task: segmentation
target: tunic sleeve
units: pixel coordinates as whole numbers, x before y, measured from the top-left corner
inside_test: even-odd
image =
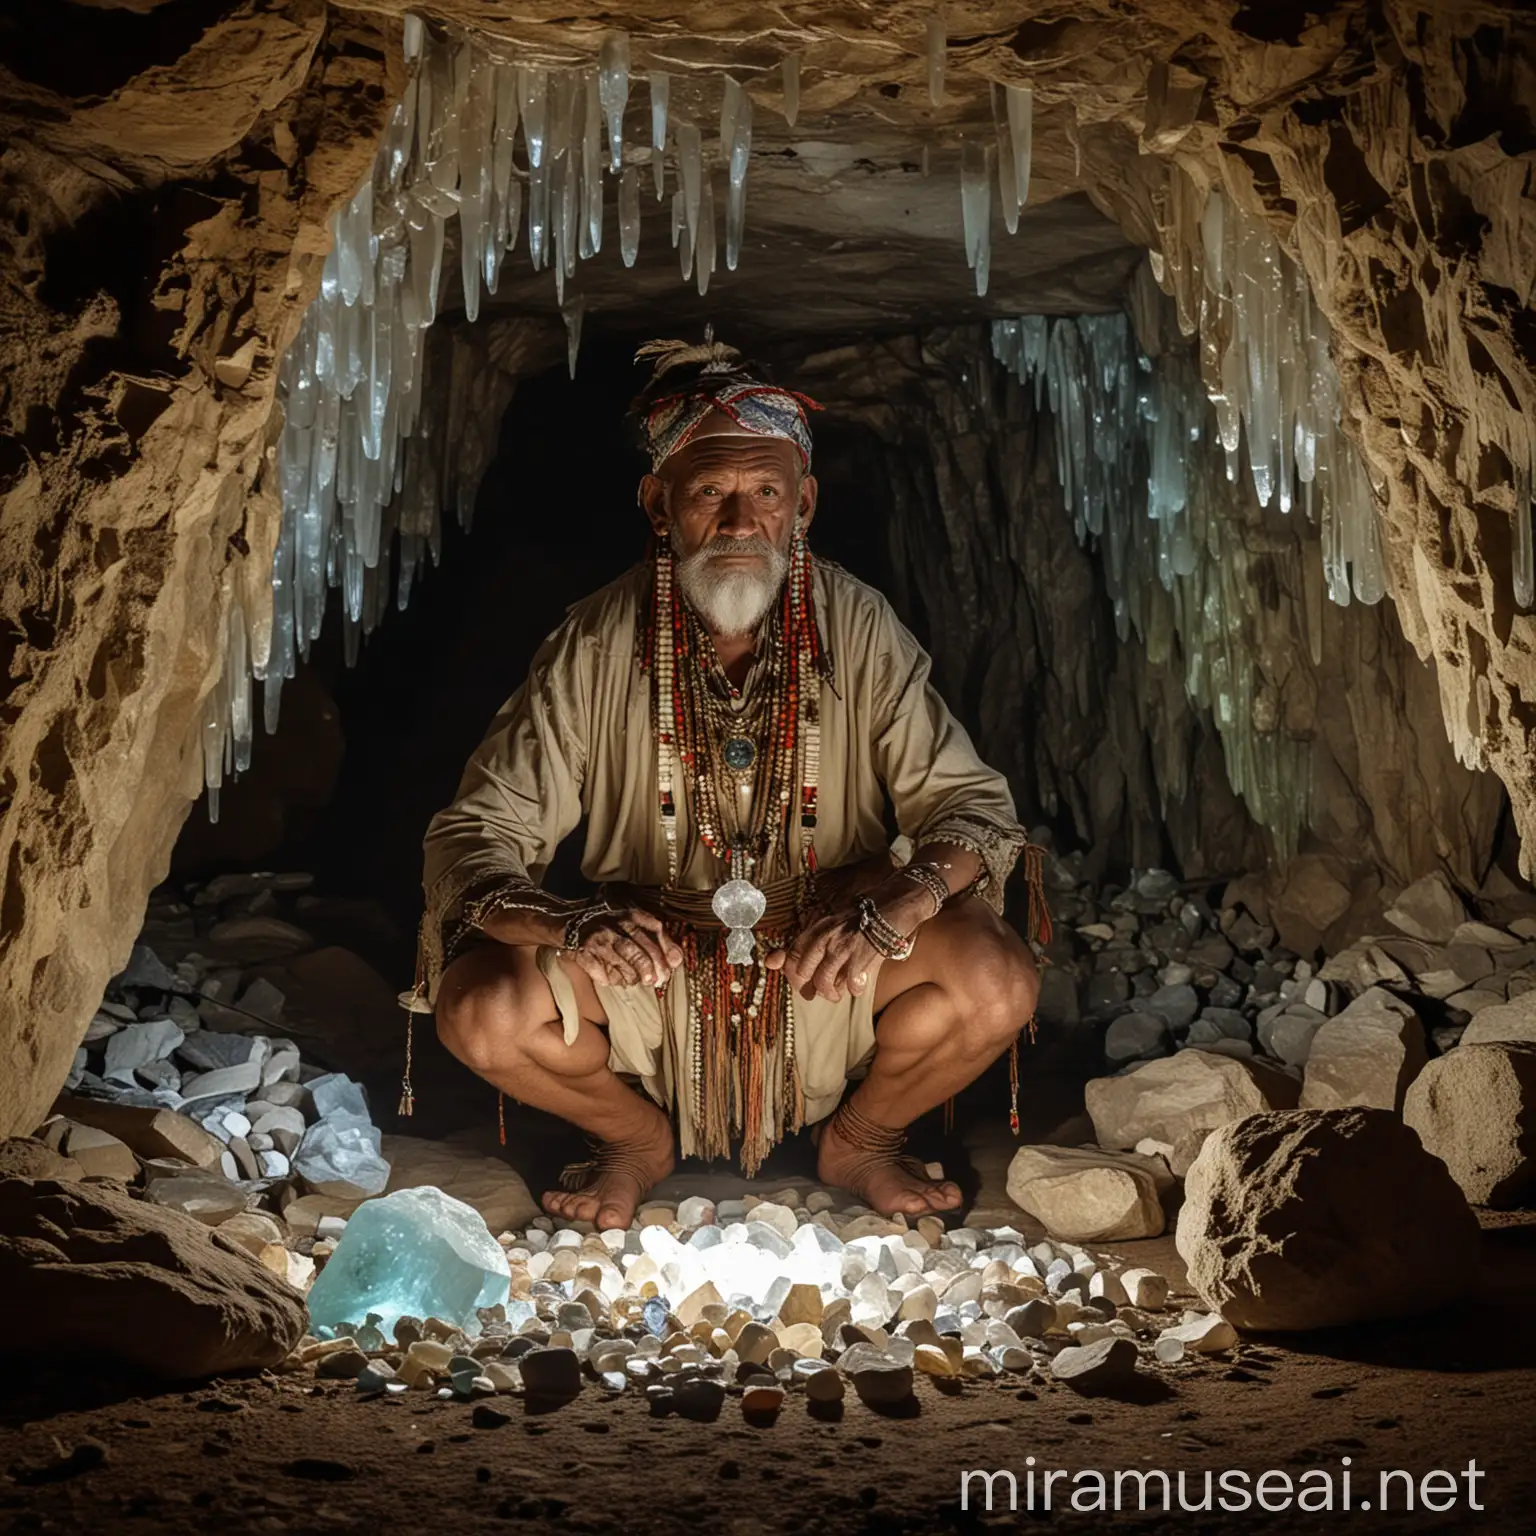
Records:
[[[975,889],[1001,913],[1005,884],[1027,838],[1018,822],[1006,778],[982,762],[963,726],[954,718],[930,681],[930,659],[884,601],[875,634],[875,766],[894,807],[899,830],[917,847],[938,842],[952,843],[975,853],[985,866]]]
[[[433,817],[424,839],[424,909],[419,948],[419,980],[426,983],[428,1000],[434,998],[443,969],[467,946],[481,923],[493,912],[518,908],[559,914],[571,906],[538,886],[560,841],[577,825],[581,817],[592,665],[592,646],[570,621],[544,643],[532,662],[528,679],[495,716],[482,743],[467,763],[453,803]]]

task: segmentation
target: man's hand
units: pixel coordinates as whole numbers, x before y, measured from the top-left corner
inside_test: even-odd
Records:
[[[626,906],[586,924],[578,948],[567,952],[594,982],[608,986],[663,986],[683,961],[682,951],[666,933],[661,919],[640,906]]]
[[[767,954],[764,964],[769,970],[779,969],[807,1002],[820,996],[833,1002],[848,994],[859,997],[868,989],[881,956],[859,930],[855,892],[846,897],[840,909],[811,922],[783,949]],[[904,935],[911,935],[933,912],[933,902],[924,890],[905,880],[887,881],[869,894],[883,917]]]

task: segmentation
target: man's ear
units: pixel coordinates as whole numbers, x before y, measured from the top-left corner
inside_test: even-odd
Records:
[[[641,479],[638,495],[638,501],[656,535],[661,538],[666,535],[669,523],[666,505],[666,485],[659,476],[649,473]]]
[[[799,500],[797,512],[802,532],[807,532],[814,518],[817,505],[819,488],[818,483],[814,476],[807,474],[801,478],[799,489]]]

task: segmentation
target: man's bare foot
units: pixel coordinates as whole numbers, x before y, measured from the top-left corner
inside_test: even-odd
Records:
[[[592,1183],[576,1191],[553,1190],[546,1192],[541,1203],[549,1214],[567,1219],[593,1221],[599,1229],[628,1228],[639,1204],[652,1186],[670,1174],[674,1166],[673,1138],[667,1118],[657,1110],[648,1116],[645,1126],[633,1136],[605,1144],[598,1163],[609,1162],[609,1167],[600,1167]]]
[[[886,1216],[899,1212],[911,1216],[958,1209],[963,1199],[959,1186],[950,1180],[935,1181],[919,1171],[921,1164],[894,1155],[877,1157],[852,1145],[839,1135],[835,1120],[828,1120],[812,1129],[818,1148],[818,1178],[825,1184],[850,1190],[876,1211]]]

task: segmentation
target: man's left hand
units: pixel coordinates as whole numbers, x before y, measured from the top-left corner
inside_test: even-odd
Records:
[[[809,923],[785,948],[768,953],[763,964],[770,970],[782,969],[792,986],[809,1002],[819,996],[834,1002],[847,994],[860,997],[869,987],[882,957],[860,931],[856,906],[857,894],[846,897],[836,910]],[[889,881],[868,893],[884,919],[904,935],[911,935],[932,913],[932,902],[927,893],[907,880]]]

